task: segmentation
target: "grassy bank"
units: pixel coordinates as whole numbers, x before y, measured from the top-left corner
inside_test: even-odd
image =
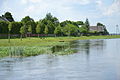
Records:
[[[10,57],[11,55],[18,56],[33,56],[45,53],[52,53],[51,50],[52,47],[57,45],[62,46],[68,45],[69,43],[69,41],[80,40],[95,39],[107,39],[116,38],[120,38],[120,35],[116,35],[112,36],[92,36],[86,37],[88,36],[74,37],[49,37],[41,39],[42,38],[24,38],[21,42],[20,39],[11,39],[11,41],[12,42],[8,43],[8,39],[0,39],[0,57],[4,57],[9,55]],[[70,49],[67,51],[70,52],[72,51],[69,51]],[[63,53],[64,52],[60,53],[63,54]],[[65,54],[67,54],[66,52]]]

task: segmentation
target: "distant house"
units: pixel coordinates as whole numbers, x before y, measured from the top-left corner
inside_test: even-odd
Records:
[[[94,31],[99,32],[104,32],[105,29],[104,26],[90,26],[89,29],[90,32],[96,32]]]
[[[0,16],[0,21],[9,21],[4,17]]]

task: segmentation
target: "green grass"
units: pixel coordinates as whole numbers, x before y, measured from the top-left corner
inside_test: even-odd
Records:
[[[120,35],[116,35],[112,36],[90,36],[86,37],[88,36],[74,37],[48,37],[43,39],[37,38],[24,38],[21,42],[20,39],[16,38],[18,39],[11,39],[11,41],[12,42],[8,43],[8,39],[0,39],[0,57],[3,57],[11,55],[11,54],[15,56],[33,56],[45,53],[51,53],[51,49],[52,47],[57,45],[62,46],[68,45],[68,44],[70,41],[79,40],[95,39],[107,39],[116,38],[120,38]],[[60,52],[56,53],[57,54],[67,54],[72,53],[72,50],[70,49],[66,51],[64,50]]]

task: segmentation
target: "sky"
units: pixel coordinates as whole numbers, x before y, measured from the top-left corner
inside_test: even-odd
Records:
[[[47,13],[51,13],[54,16],[58,18],[60,22],[65,20],[78,21],[85,21],[87,17],[88,18],[91,26],[95,26],[97,22],[100,22],[106,25],[106,27],[110,33],[115,33],[116,31],[116,25],[119,25],[120,28],[120,0],[0,0],[0,15],[1,15],[8,11],[9,12],[11,12],[15,21],[21,21],[21,19],[28,15],[36,21],[37,21],[44,18]]]

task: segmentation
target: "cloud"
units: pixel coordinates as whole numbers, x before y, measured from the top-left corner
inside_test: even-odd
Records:
[[[75,10],[77,4],[78,5],[87,5],[91,3],[91,2],[95,0],[58,0],[60,1],[56,0],[51,0],[53,1],[49,0],[22,0],[22,2],[20,3],[25,4],[29,4],[29,5],[25,7],[24,12],[25,14],[22,14],[24,15],[26,14],[27,15],[36,16],[42,14],[40,15],[45,14],[47,14],[45,13],[51,12],[51,13],[59,18],[60,18],[60,20],[70,19],[74,19],[74,21],[76,17],[78,20],[78,16],[79,18],[83,18],[83,17],[82,13],[79,13],[80,10]]]
[[[20,1],[24,4],[32,3],[45,2],[50,2],[49,5],[50,3],[59,2],[58,4],[62,2],[62,3],[66,3],[67,5],[67,3],[72,4],[70,3],[74,4],[72,3],[77,4],[86,5],[90,3],[90,2],[94,0],[59,0],[61,1],[57,0],[51,0],[53,1],[49,0],[22,0]]]
[[[96,3],[100,8],[103,4],[104,3],[100,0],[97,0]]]
[[[85,18],[89,18],[90,21],[92,25],[95,25],[97,21],[98,22],[104,22],[106,24],[110,26],[109,29],[111,28],[111,32],[113,26],[110,25],[114,24],[112,25],[119,23],[120,19],[119,20],[120,15],[120,10],[119,8],[120,4],[120,0],[115,0],[111,5],[112,0],[18,0],[12,0],[14,1],[8,0],[0,0],[0,13],[1,15],[5,13],[7,11],[11,12],[16,21],[20,21],[21,19],[22,18],[29,15],[32,18],[36,21],[45,17],[46,13],[51,12],[53,16],[55,16],[61,21],[68,19],[69,20],[85,20]],[[110,21],[111,19],[115,21]],[[118,13],[119,15],[117,15]]]
[[[83,5],[87,5],[88,4],[93,0],[66,0],[69,4],[69,2],[73,3],[77,3]]]
[[[115,0],[112,4],[111,6],[110,4],[110,6],[106,8],[106,13],[105,11],[104,15],[109,15],[107,16],[112,15],[115,13],[120,13],[120,0]]]
[[[22,0],[20,1],[24,4],[31,3],[36,3],[42,1],[40,0]]]

